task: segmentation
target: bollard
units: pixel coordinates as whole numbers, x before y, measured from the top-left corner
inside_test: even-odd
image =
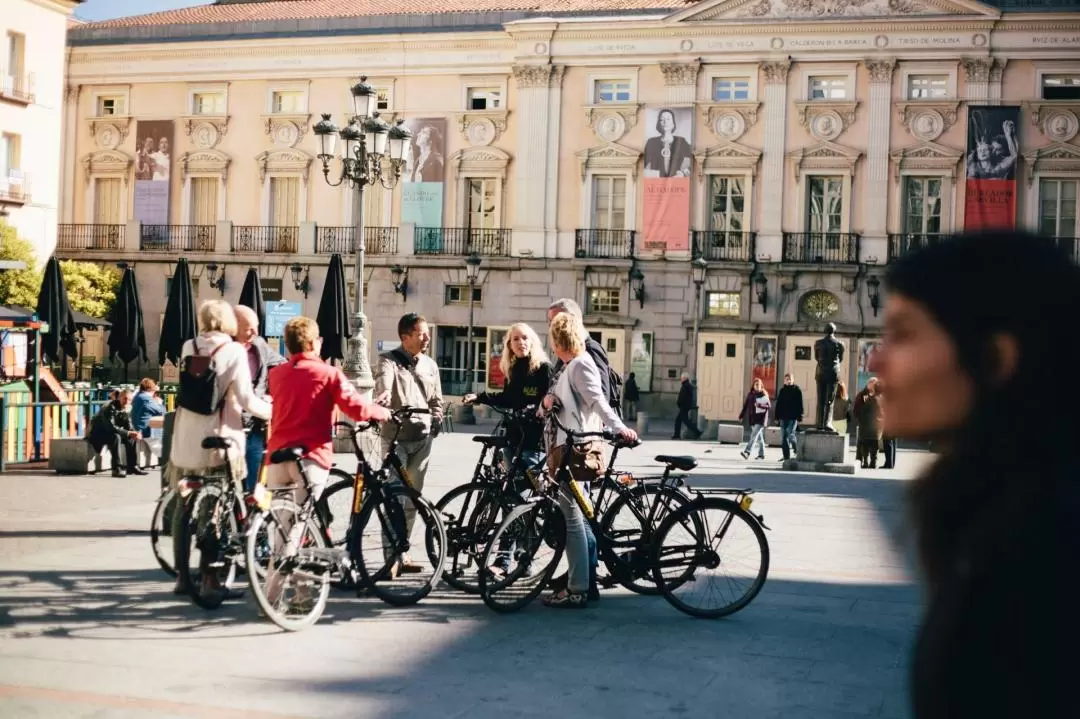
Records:
[[[648,413],[639,410],[637,413],[637,420],[636,431],[639,436],[644,436],[648,430]]]
[[[6,398],[0,394],[0,474],[4,473],[6,466],[7,427],[7,407]]]

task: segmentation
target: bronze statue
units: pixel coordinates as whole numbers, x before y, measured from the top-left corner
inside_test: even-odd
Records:
[[[817,395],[817,415],[816,428],[835,432],[832,425],[832,412],[840,370],[840,366],[844,356],[844,345],[835,338],[836,325],[828,323],[824,337],[815,343],[814,354],[817,365],[816,373]]]

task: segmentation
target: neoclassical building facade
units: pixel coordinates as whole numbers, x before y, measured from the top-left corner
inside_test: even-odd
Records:
[[[752,376],[773,386],[789,371],[814,400],[812,343],[830,321],[847,344],[846,376],[853,387],[866,381],[864,359],[879,331],[884,300],[880,277],[889,261],[952,231],[1012,224],[1051,236],[1076,255],[1077,186],[1080,181],[1080,14],[1070,0],[1051,8],[1019,0],[988,4],[965,0],[589,0],[494,13],[464,0],[440,15],[351,16],[330,0],[299,2],[233,2],[82,26],[70,32],[58,255],[136,265],[152,355],[171,271],[180,256],[190,260],[198,298],[237,298],[245,272],[256,266],[269,296],[315,315],[331,254],[366,247],[364,287],[373,351],[394,345],[396,319],[405,311],[421,311],[435,328],[432,350],[450,395],[467,391],[469,343],[474,345],[476,387],[498,385],[497,357],[508,325],[523,320],[541,329],[550,299],[572,296],[585,308],[586,322],[624,374],[633,371],[651,412],[668,413],[683,370],[697,377],[702,415],[733,420]],[[368,188],[361,203],[325,182],[313,125],[325,113],[341,126],[360,74],[377,89],[377,108],[385,120],[404,119],[416,136],[396,186]],[[464,259],[476,252],[482,261],[471,286]]]

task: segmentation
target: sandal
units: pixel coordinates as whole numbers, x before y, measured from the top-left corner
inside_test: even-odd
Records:
[[[587,605],[587,595],[584,593],[574,593],[567,590],[562,591],[551,595],[544,600],[544,605],[553,608],[565,608],[572,609],[585,608]]]

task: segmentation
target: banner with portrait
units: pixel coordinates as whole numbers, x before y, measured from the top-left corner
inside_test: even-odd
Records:
[[[968,128],[966,162],[966,181],[964,227],[965,231],[976,231],[994,229],[1015,229],[1017,196],[1016,175],[1019,156],[1018,129],[1020,125],[1020,106],[969,106],[968,111]]]
[[[693,124],[693,110],[689,107],[648,107],[645,115],[646,141],[644,151],[644,170],[643,225],[642,247],[646,250],[671,251],[688,251],[690,219],[690,180],[693,164],[692,136]]]
[[[654,363],[654,333],[635,330],[632,334],[631,349],[630,371],[635,375],[635,381],[640,392],[650,392]]]
[[[752,380],[757,379],[761,380],[765,390],[771,398],[776,396],[777,388],[776,384],[777,376],[777,337],[755,337],[753,343]]]
[[[171,162],[175,123],[171,120],[139,120],[136,125],[136,155],[133,218],[144,224],[159,225],[169,225]]]
[[[871,368],[871,357],[880,344],[880,340],[863,339],[858,340],[858,354],[856,384],[855,390],[853,394],[858,392],[865,388],[869,380],[873,375]]]
[[[433,228],[434,231],[427,231],[417,234],[417,252],[437,251],[442,242],[441,229],[443,222],[446,134],[447,118],[415,118],[406,123],[414,138],[406,155],[406,164],[402,180],[401,222],[410,223],[420,228]],[[421,247],[425,244],[434,244],[431,248]]]

